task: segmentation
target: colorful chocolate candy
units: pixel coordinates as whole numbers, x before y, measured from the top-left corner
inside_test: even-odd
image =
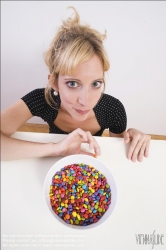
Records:
[[[61,169],[60,171],[56,172],[52,179],[52,183],[50,187],[50,201],[53,211],[62,219],[69,224],[81,226],[86,226],[97,222],[103,215],[107,210],[111,202],[111,190],[106,178],[102,173],[96,170],[93,166],[87,165],[83,163],[79,164],[74,164],[68,165]]]

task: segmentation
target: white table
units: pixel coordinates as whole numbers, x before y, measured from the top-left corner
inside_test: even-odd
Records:
[[[107,165],[110,169],[115,179],[117,185],[118,197],[116,206],[114,212],[108,220],[100,226],[93,229],[80,231],[66,227],[55,220],[46,205],[43,193],[43,185],[46,174],[55,162],[62,157],[57,157],[37,158],[13,161],[1,162],[1,216],[2,222],[1,227],[2,243],[1,250],[16,249],[22,250],[27,249],[31,250],[55,249],[59,250],[64,249],[70,249],[74,250],[85,249],[121,250],[125,249],[129,250],[146,249],[166,249],[166,141],[155,140],[151,140],[149,158],[144,158],[142,163],[138,162],[134,163],[126,158],[126,150],[123,139],[119,138],[95,137],[101,148],[102,154],[98,159]],[[13,137],[21,139],[43,142],[58,141],[62,139],[66,135],[58,135],[38,133],[20,132],[16,132]],[[156,244],[161,243],[157,245],[147,244],[143,241],[143,237],[147,236],[152,234]],[[88,149],[87,145],[83,145],[83,147]],[[144,235],[139,238],[138,234]]]

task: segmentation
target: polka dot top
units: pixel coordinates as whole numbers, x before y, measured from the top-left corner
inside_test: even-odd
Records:
[[[101,136],[103,132],[105,129],[109,129],[112,133],[119,134],[125,131],[126,129],[127,123],[127,119],[125,110],[123,105],[119,100],[114,97],[104,93],[96,105],[93,109],[96,116],[96,118],[101,128],[94,136]],[[44,94],[45,88],[39,88],[41,89],[36,89],[30,92],[21,98],[25,103],[28,107],[33,116],[37,116],[42,118],[44,121],[48,123],[49,127],[49,133],[62,134],[68,134],[68,132],[66,132],[57,127],[54,123],[55,120],[58,114],[58,109],[60,105],[60,96],[54,96],[53,93],[53,89],[52,92],[52,96],[54,100],[57,104],[57,107],[53,108],[46,102],[45,96]]]

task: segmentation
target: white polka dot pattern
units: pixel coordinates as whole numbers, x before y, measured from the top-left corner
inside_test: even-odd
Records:
[[[101,136],[102,134],[105,129],[109,129],[112,133],[118,134],[124,132],[126,129],[127,123],[127,119],[125,110],[123,105],[119,100],[114,97],[107,94],[103,94],[96,106],[94,107],[94,111],[98,122],[101,128],[95,135],[96,136]],[[58,108],[60,105],[60,98],[58,94],[58,96],[54,96],[52,90],[52,96],[57,104],[57,109],[53,108],[46,102],[44,94],[45,88],[40,88],[42,89],[36,89],[32,91],[23,97],[21,98],[25,103],[28,107],[33,116],[37,116],[42,118],[44,121],[48,123],[49,127],[49,132],[51,133],[62,134],[66,134],[68,133],[55,126],[54,121],[56,118],[58,114]]]

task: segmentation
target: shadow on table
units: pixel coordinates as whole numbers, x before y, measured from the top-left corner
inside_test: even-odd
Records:
[[[44,183],[44,181],[48,172],[53,165],[59,160],[63,157],[46,157],[44,158],[37,159],[36,166],[36,174],[37,174],[40,186],[43,187]]]

